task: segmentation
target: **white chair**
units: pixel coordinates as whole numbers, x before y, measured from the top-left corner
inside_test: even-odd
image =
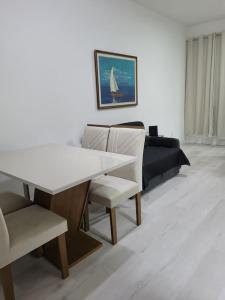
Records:
[[[0,207],[2,211],[3,215],[6,215],[13,212],[26,207],[32,205],[32,203],[31,201],[26,199],[22,196],[16,194],[12,192],[3,192],[1,193],[0,194]]]
[[[87,125],[85,128],[84,133],[82,139],[82,148],[93,149],[91,150],[107,151],[108,138],[110,129],[109,126],[99,125]],[[89,221],[88,204],[85,210],[83,221],[84,221],[83,226],[84,224],[84,230],[87,231],[89,230]]]
[[[68,277],[68,265],[65,238],[65,233],[67,230],[67,221],[63,218],[57,215],[52,212],[37,205],[33,205],[17,211],[3,216],[1,208],[0,212],[0,273],[4,292],[6,300],[15,300],[13,285],[13,281],[11,271],[11,263],[21,257],[27,254],[37,248],[56,238],[58,242],[61,266],[62,278]]]
[[[135,196],[136,204],[136,222],[138,226],[141,224],[141,196],[140,192],[142,191],[142,165],[145,134],[144,129],[116,128],[111,128],[110,130],[108,142],[107,151],[110,152],[136,156],[137,160],[135,163],[129,165],[116,170],[106,175],[100,176],[92,181],[89,193],[89,201],[98,203],[105,206],[110,215],[111,230],[112,244],[117,244],[116,213],[116,207],[130,197]]]
[[[87,125],[85,128],[84,133],[82,139],[82,147],[85,148],[96,150],[105,151],[107,150],[107,146],[109,131],[109,127],[100,126],[96,125]]]

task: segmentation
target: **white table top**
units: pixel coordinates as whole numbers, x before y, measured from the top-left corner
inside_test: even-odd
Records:
[[[43,145],[21,150],[2,152],[0,152],[0,173],[1,173],[29,184],[33,185],[38,188],[51,194],[55,194],[89,180],[97,176],[111,171],[134,162],[137,161],[135,157],[100,151],[93,150],[63,145]]]

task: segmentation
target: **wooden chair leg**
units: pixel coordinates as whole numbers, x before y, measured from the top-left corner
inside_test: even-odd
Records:
[[[110,217],[111,233],[111,237],[112,243],[114,246],[117,242],[117,232],[116,217],[116,208],[111,208],[112,209],[109,209]]]
[[[88,204],[87,202],[83,217],[83,227],[85,232],[89,231],[90,229],[89,214],[89,209]]]
[[[57,238],[58,244],[59,252],[61,267],[62,278],[64,279],[68,277],[69,275],[68,259],[67,255],[67,251],[65,235],[64,233]]]
[[[137,226],[141,225],[141,193],[137,193],[135,196],[136,208],[136,222]]]
[[[24,195],[26,199],[27,200],[31,200],[30,195],[29,185],[24,183],[23,184]]]
[[[43,246],[40,246],[40,247],[36,249],[32,252],[33,256],[35,256],[37,258],[41,258],[44,254],[44,250]]]
[[[8,265],[1,269],[0,268],[0,273],[3,289],[4,294],[5,298],[5,300],[15,300],[15,296],[14,292],[13,281],[11,269],[11,265]]]

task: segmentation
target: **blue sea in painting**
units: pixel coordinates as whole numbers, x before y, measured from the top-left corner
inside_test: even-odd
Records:
[[[116,102],[119,103],[127,102],[131,102],[131,103],[135,101],[135,89],[134,87],[124,86],[119,86],[119,91],[121,92],[122,96],[116,98]],[[109,86],[101,86],[101,94],[102,104],[109,104],[113,102],[113,98]]]
[[[131,103],[136,101],[135,96],[135,80],[136,82],[135,73],[136,66],[134,60],[103,56],[99,56],[99,72],[100,78],[101,100],[101,104],[109,104],[114,102],[117,103],[122,103],[126,102]],[[112,96],[112,89],[118,94],[116,98]]]

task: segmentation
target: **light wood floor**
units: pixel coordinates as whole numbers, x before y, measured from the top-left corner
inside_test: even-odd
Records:
[[[28,255],[14,264],[15,287],[18,300],[40,300],[44,299],[53,300],[129,300],[225,300],[225,148],[219,147],[185,145],[183,148],[191,161],[192,167],[183,167],[179,176],[172,179],[143,196],[143,224],[138,229],[134,223],[135,212],[134,207],[134,201],[127,201],[118,211],[118,232],[120,240],[117,246],[111,246],[106,240],[102,249],[78,265],[71,269],[69,279],[62,281],[59,272],[51,265],[42,258],[36,259]],[[104,239],[110,236],[109,220],[100,207],[92,207],[92,232],[100,234]],[[0,299],[4,298],[0,290]]]

